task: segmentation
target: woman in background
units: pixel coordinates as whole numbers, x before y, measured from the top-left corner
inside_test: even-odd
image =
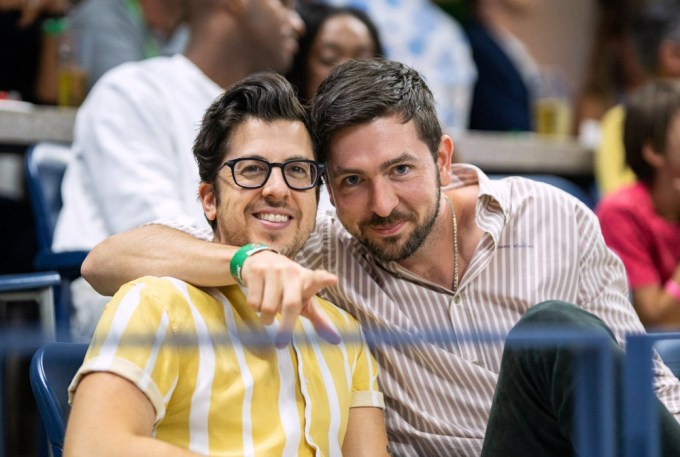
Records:
[[[298,90],[298,97],[303,101],[311,100],[320,84],[334,67],[348,60],[383,56],[383,49],[376,26],[364,12],[350,7],[339,7],[317,3],[300,3],[297,8],[307,30],[299,42],[299,49],[295,57],[292,68],[286,77]]]

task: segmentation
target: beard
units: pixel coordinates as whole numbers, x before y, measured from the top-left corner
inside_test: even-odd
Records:
[[[298,230],[293,238],[293,239],[287,241],[285,245],[279,245],[279,240],[283,237],[278,234],[267,234],[263,236],[267,239],[261,242],[276,249],[278,253],[291,259],[295,258],[297,254],[303,246],[311,231],[303,230]]]
[[[427,237],[431,232],[439,212],[441,189],[437,186],[434,205],[431,211],[426,214],[422,222],[418,222],[417,214],[410,212],[403,212],[395,210],[386,217],[382,217],[375,215],[369,220],[359,225],[357,234],[352,234],[379,260],[384,262],[404,260],[417,251]],[[415,227],[406,240],[401,242],[402,236],[385,237],[377,241],[371,240],[367,233],[371,227],[389,226],[401,221],[412,222]]]

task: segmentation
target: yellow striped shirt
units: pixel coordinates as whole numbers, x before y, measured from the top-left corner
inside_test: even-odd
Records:
[[[293,344],[280,350],[269,344],[248,343],[248,335],[273,336],[273,327],[263,327],[255,311],[246,304],[245,297],[238,285],[216,289],[201,289],[175,279],[145,277],[125,285],[107,306],[100,320],[84,362],[69,388],[71,397],[84,374],[101,371],[111,372],[131,381],[148,397],[156,412],[155,437],[198,453],[214,456],[340,456],[350,407],[383,407],[383,399],[377,384],[378,368],[363,339],[344,341],[338,345],[322,344],[318,339],[310,322],[302,317],[297,324]],[[360,326],[350,315],[320,298],[323,310],[340,332],[361,336]]]

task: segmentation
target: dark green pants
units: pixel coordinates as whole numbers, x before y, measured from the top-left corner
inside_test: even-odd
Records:
[[[575,455],[573,444],[575,391],[574,360],[571,351],[565,347],[557,346],[544,349],[517,346],[504,350],[498,382],[491,409],[482,453],[483,457],[543,456],[558,457]],[[622,403],[620,382],[622,378],[623,352],[616,343],[610,330],[599,318],[576,306],[564,302],[552,301],[536,305],[524,315],[509,334],[508,339],[512,338],[513,334],[533,328],[550,327],[601,333],[610,338],[614,352],[615,374],[615,422],[616,430],[620,432],[622,424]],[[660,420],[662,456],[680,456],[680,426],[664,406],[657,400]],[[621,437],[619,436],[616,455],[623,455]]]

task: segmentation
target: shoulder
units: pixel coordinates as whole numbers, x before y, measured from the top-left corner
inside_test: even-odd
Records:
[[[86,0],[78,3],[73,9],[71,17],[74,26],[80,30],[87,29],[94,29],[99,27],[103,27],[107,29],[114,29],[123,22],[132,24],[132,20],[126,7],[124,2],[120,1],[102,0]]]
[[[184,328],[194,320],[196,313],[204,315],[214,309],[218,309],[214,291],[197,287],[175,278],[167,277],[155,277],[147,276],[132,281],[121,287],[107,307],[111,308],[108,312],[124,313],[129,314],[134,313],[138,322],[157,322],[164,314],[169,318],[173,328]]]
[[[189,287],[194,287],[185,282],[174,278],[164,277],[145,276],[134,280],[124,284],[113,297],[121,296],[138,295],[141,297],[150,298],[161,303],[165,303],[170,299],[176,299],[182,297],[182,291]]]
[[[134,280],[127,283],[121,287],[114,297],[123,300],[133,297],[137,301],[142,301],[155,304],[160,307],[171,310],[177,305],[181,303],[188,303],[201,298],[209,299],[210,295],[209,291],[190,284],[184,281],[170,277],[160,277],[146,276]]]
[[[511,191],[513,200],[518,202],[527,201],[548,201],[563,205],[569,208],[585,205],[582,201],[574,195],[580,193],[581,191],[576,184],[563,178],[547,175],[545,176],[538,176],[534,179],[525,177],[513,177],[507,178],[507,183]]]
[[[544,230],[567,230],[562,233],[571,233],[580,237],[590,237],[600,231],[593,228],[597,225],[597,219],[594,212],[583,200],[556,186],[549,183],[521,177],[509,177],[498,180],[491,180],[489,196],[481,194],[478,211],[490,210],[495,207],[491,202],[496,202],[503,212],[505,224],[537,227],[542,226]]]
[[[452,170],[452,174],[459,182],[453,184],[457,187],[470,186],[474,184],[479,184],[478,199],[482,204],[487,201],[495,201],[503,210],[507,214],[525,208],[547,209],[546,204],[552,204],[559,208],[570,209],[576,209],[590,211],[583,200],[586,200],[585,192],[574,183],[558,176],[546,175],[537,175],[533,178],[519,176],[497,175],[486,175],[476,167],[469,165],[459,165]],[[584,194],[579,198],[574,196]]]
[[[135,61],[129,61],[116,66],[105,73],[95,84],[88,98],[95,97],[100,93],[112,92],[118,96],[127,94],[144,93],[158,97],[160,93],[171,91],[175,93],[185,87],[193,87],[201,73],[187,58],[180,54],[170,56],[161,56]]]
[[[169,98],[166,94],[171,92],[176,86],[170,76],[174,75],[174,80],[178,79],[177,65],[168,57],[156,57],[140,61],[126,62],[111,69],[99,78],[86,98],[85,102],[78,111],[78,121],[88,124],[95,123],[97,119],[103,117],[114,123],[130,122],[130,118],[150,118],[154,119],[160,116],[166,116],[171,107],[168,103]]]
[[[601,220],[619,216],[632,217],[636,219],[643,214],[647,214],[650,203],[650,196],[642,184],[636,183],[613,192],[604,197],[600,202],[596,208],[596,213]]]
[[[100,86],[117,86],[124,83],[126,87],[135,87],[139,86],[141,82],[167,79],[168,71],[179,68],[181,64],[180,59],[173,59],[173,57],[160,56],[138,61],[134,61],[126,62],[113,68],[104,74],[100,80],[94,86],[95,89]]]

